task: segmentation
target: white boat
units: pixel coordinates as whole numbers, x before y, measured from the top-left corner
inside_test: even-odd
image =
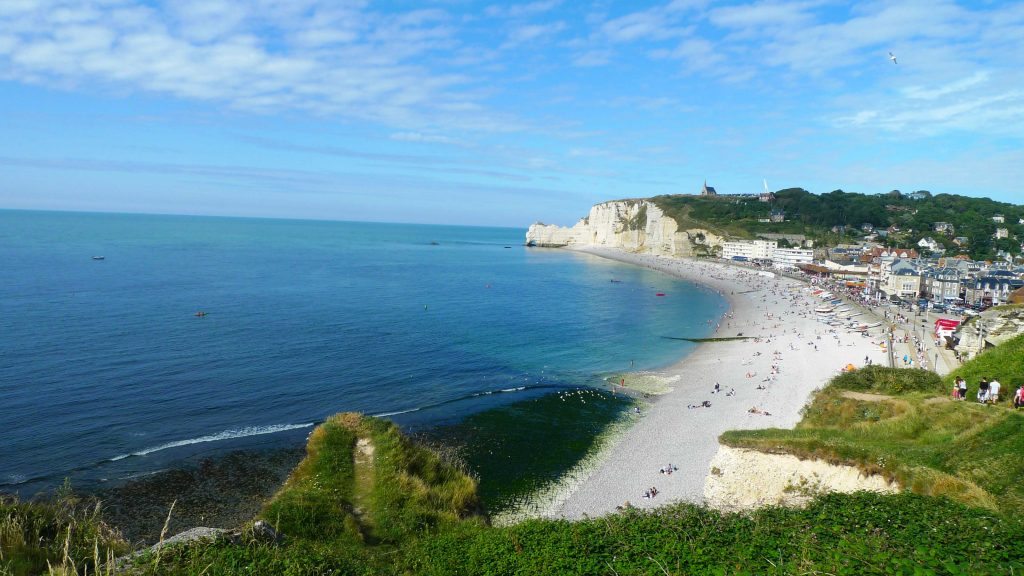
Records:
[[[833,313],[833,308],[829,307],[820,307],[815,309],[815,312],[821,314],[826,314]]]

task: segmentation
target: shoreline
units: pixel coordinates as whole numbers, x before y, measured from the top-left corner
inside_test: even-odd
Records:
[[[704,504],[704,484],[722,432],[733,429],[793,428],[811,395],[847,364],[863,366],[867,357],[874,363],[885,363],[885,353],[870,336],[818,323],[813,311],[817,299],[804,289],[809,284],[776,274],[769,275],[716,262],[627,253],[620,250],[587,247],[572,250],[652,269],[717,291],[728,303],[711,337],[754,336],[750,339],[701,343],[676,362],[662,370],[659,375],[676,381],[673,391],[650,398],[650,405],[629,429],[612,437],[592,460],[591,469],[570,483],[558,483],[560,492],[551,499],[552,505],[538,515],[542,517],[573,519],[608,514],[627,504],[639,508],[652,508],[679,501]],[[644,498],[644,492],[653,487],[659,491],[654,498]],[[658,471],[670,464],[675,468],[670,475]]]

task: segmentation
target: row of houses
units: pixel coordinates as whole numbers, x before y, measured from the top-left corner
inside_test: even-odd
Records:
[[[936,304],[966,306],[984,308],[1010,302],[1012,293],[1024,287],[1024,267],[1014,268],[1004,262],[994,264],[972,261],[963,257],[949,258],[924,258],[914,249],[859,246],[839,246],[822,251],[823,258],[820,264],[800,267],[809,273],[824,274],[847,281],[848,286],[862,288],[867,295],[879,299],[895,296],[905,300],[926,299]]]

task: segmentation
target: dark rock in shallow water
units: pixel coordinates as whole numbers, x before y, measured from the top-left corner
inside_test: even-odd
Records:
[[[103,517],[107,523],[118,528],[127,540],[136,544],[152,545],[158,541],[172,502],[176,501],[167,534],[177,534],[198,526],[222,528],[235,528],[253,519],[267,500],[278,490],[305,453],[304,447],[282,449],[232,452],[222,456],[201,459],[198,463],[159,473],[96,493],[103,502]]]

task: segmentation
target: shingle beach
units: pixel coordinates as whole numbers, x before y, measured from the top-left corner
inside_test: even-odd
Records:
[[[730,303],[714,336],[724,338],[742,335],[753,339],[703,343],[682,360],[658,373],[671,382],[672,392],[650,398],[650,403],[635,424],[608,444],[594,460],[590,469],[563,483],[542,516],[572,518],[604,515],[627,503],[639,508],[650,508],[678,501],[702,503],[704,485],[720,434],[726,430],[795,426],[812,392],[849,364],[863,367],[866,358],[877,364],[886,365],[886,354],[881,345],[880,327],[865,335],[848,329],[831,327],[816,320],[814,309],[823,303],[806,289],[807,284],[788,278],[720,263],[633,254],[613,249],[587,248],[580,251],[657,270],[687,280],[698,282],[719,291]],[[644,492],[655,487],[658,495],[645,499]],[[659,471],[671,464],[675,468],[670,475]]]

